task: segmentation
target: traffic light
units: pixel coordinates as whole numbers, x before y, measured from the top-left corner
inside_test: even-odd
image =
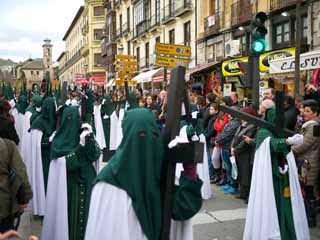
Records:
[[[267,18],[267,16],[265,12],[258,12],[253,18],[251,22],[251,50],[252,54],[257,55],[264,53],[266,46],[265,36],[268,32],[264,24]]]

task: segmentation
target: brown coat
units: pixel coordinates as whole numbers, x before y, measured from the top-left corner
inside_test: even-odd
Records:
[[[31,187],[29,183],[26,171],[25,165],[22,160],[19,152],[14,142],[7,139],[0,138],[0,220],[8,217],[9,215],[14,214],[20,211],[19,205],[22,205],[28,203],[32,197],[32,192]],[[10,182],[10,178],[12,179]]]
[[[320,168],[320,137],[317,137],[313,136],[313,132],[314,126],[318,124],[317,123],[316,121],[311,120],[305,123],[304,123],[301,130],[301,134],[303,134],[304,138],[303,143],[299,145],[293,145],[291,148],[297,160],[301,161],[306,160],[310,163],[311,167],[307,175],[307,180],[306,184],[310,186],[313,185],[313,186],[317,184],[318,177]]]

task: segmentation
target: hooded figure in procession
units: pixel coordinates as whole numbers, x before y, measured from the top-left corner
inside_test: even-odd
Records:
[[[293,154],[290,150],[289,145],[299,144],[303,139],[302,135],[297,134],[292,137],[287,138],[278,138],[266,128],[260,128],[255,139],[256,148],[248,207],[243,240],[266,240],[270,239],[293,240],[308,240],[310,237],[303,200],[300,187],[297,168]],[[276,113],[275,107],[269,106],[265,113],[265,120],[275,125]]]
[[[51,157],[46,198],[46,206],[51,206],[46,211],[44,219],[41,238],[48,240],[80,240],[84,238],[86,224],[90,198],[92,183],[96,176],[96,173],[93,164],[100,156],[100,151],[92,132],[92,127],[88,124],[81,125],[79,110],[77,106],[65,106],[62,113],[60,127],[54,137],[51,146]]]
[[[164,148],[154,114],[143,108],[127,111],[122,122],[123,138],[121,143],[115,154],[104,169],[100,173],[96,179],[91,198],[89,214],[85,238],[87,240],[113,239],[122,240],[140,240],[144,239],[153,240],[158,240],[160,236],[161,224],[161,170],[164,158]],[[190,218],[200,210],[202,202],[201,193],[202,182],[197,175],[195,166],[184,165],[184,169],[179,180],[179,186],[175,186],[173,198],[172,220],[170,239],[175,240],[189,240],[193,239],[192,225]]]

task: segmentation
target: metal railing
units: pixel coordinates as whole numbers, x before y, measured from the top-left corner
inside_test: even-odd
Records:
[[[177,0],[179,1],[174,1],[174,12],[176,16],[183,13],[186,10],[191,10],[192,8],[192,0]]]
[[[231,7],[231,25],[237,25],[245,22],[250,20],[251,19],[253,15],[252,10],[252,5],[250,2],[250,0],[238,0],[237,2],[232,4]]]
[[[292,5],[293,5],[298,1],[296,0],[271,0],[270,3],[270,10],[273,10],[278,9]]]
[[[116,39],[118,39],[122,37],[122,28],[118,28],[116,31]]]
[[[124,23],[123,25],[122,23],[122,35],[125,35],[129,33],[130,29],[129,28],[129,24],[128,23]]]
[[[150,28],[152,28],[152,27],[160,25],[160,14],[158,15],[155,14],[151,16],[150,23]]]
[[[204,18],[204,25],[205,35],[208,35],[216,33],[219,31],[222,25],[222,12],[214,12],[216,13],[212,15]]]
[[[174,12],[175,14],[174,9],[174,4],[170,4],[166,5],[163,9],[163,14],[162,21],[164,22],[170,19],[175,17]]]
[[[138,24],[136,26],[135,37],[137,37],[146,32],[147,32],[150,26],[150,19],[145,19],[147,20],[144,20]]]

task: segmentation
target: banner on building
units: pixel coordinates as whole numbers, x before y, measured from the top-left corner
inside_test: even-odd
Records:
[[[317,51],[313,51],[305,53],[300,55],[300,71],[307,70],[320,69],[320,52],[318,49]],[[279,73],[294,72],[295,70],[295,57],[288,57],[288,58],[277,60],[271,61],[270,66],[270,73]]]
[[[260,55],[259,60],[259,66],[260,72],[265,72],[269,71],[270,66],[270,62],[275,60],[284,59],[289,57],[293,57],[294,59],[295,53],[295,48],[284,48],[286,49],[282,49],[273,51],[265,52],[265,53]]]
[[[239,58],[236,58],[224,61],[222,64],[222,70],[223,76],[236,76],[241,75],[244,73],[240,70],[239,66],[239,62],[248,62],[248,57],[243,57]]]

